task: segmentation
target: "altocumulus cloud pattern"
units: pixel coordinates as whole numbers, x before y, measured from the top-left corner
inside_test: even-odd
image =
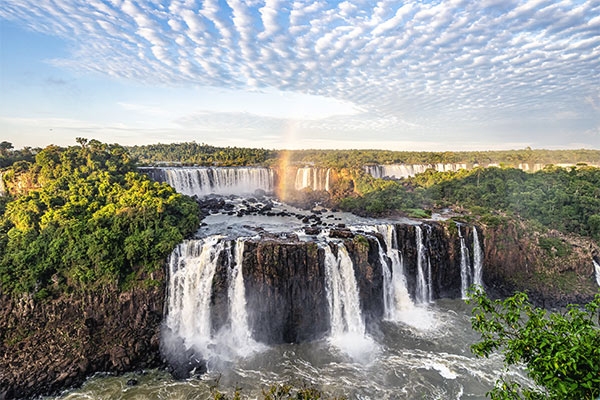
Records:
[[[324,96],[353,103],[356,114],[328,118],[319,122],[321,129],[334,128],[418,131],[424,127],[442,129],[453,123],[478,129],[494,123],[500,127],[519,116],[531,120],[568,121],[587,136],[587,142],[599,144],[600,131],[600,2],[596,0],[532,1],[503,0],[397,1],[266,1],[212,0],[203,1],[39,0],[3,0],[0,13],[1,18],[23,21],[31,28],[75,42],[69,58],[52,60],[54,64],[80,71],[92,71],[151,84],[160,83],[251,89],[273,88],[279,90]]]

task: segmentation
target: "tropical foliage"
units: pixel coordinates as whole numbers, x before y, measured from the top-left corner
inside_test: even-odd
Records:
[[[196,229],[199,223],[197,204],[191,199],[176,193],[170,186],[150,181],[146,176],[137,173],[126,149],[118,145],[110,145],[82,139],[79,146],[64,148],[49,146],[38,153],[34,162],[9,171],[9,181],[16,188],[21,180],[29,182],[26,190],[13,199],[6,199],[0,209],[0,286],[4,292],[33,292],[39,297],[45,297],[53,291],[77,289],[114,282],[124,282],[130,274],[142,267],[148,270],[157,267],[177,243]]]
[[[479,288],[470,294],[470,300],[474,305],[471,322],[473,329],[481,334],[481,341],[470,347],[478,357],[487,357],[498,350],[503,356],[505,365],[507,369],[513,366],[524,365],[528,375],[535,384],[531,387],[507,378],[500,378],[496,383],[495,387],[488,395],[493,399],[503,400],[524,399],[569,399],[596,400],[600,395],[600,327],[598,319],[600,308],[600,292],[594,300],[583,307],[570,305],[566,312],[551,312],[532,306],[526,294],[518,293],[504,300],[491,300]]]
[[[163,144],[157,144],[142,146],[135,146],[129,147],[129,153],[143,164],[147,165],[176,163],[177,164],[215,166],[241,166],[265,164],[272,160],[276,159],[276,152],[268,150],[260,149],[232,147],[216,147],[205,144],[198,144],[194,142],[189,142],[185,143]]]

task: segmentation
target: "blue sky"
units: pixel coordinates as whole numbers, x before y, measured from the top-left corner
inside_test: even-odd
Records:
[[[356,1],[208,0],[2,0],[0,7],[0,140],[9,140],[15,147],[76,144],[74,138],[80,136],[123,145],[193,141],[215,145],[275,148],[372,148],[402,150],[476,150],[525,148],[600,148],[600,0],[542,0]]]

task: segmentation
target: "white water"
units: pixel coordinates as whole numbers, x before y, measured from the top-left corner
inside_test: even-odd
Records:
[[[415,300],[417,304],[424,304],[432,302],[431,283],[431,267],[429,258],[425,247],[422,229],[420,226],[416,226],[417,264],[417,276],[416,283]]]
[[[229,338],[229,344],[236,354],[246,356],[251,354],[258,350],[261,346],[252,339],[248,323],[248,315],[246,305],[246,299],[243,272],[243,262],[244,244],[245,238],[238,238],[235,242],[234,256],[235,254],[234,267],[231,274],[231,282],[228,289],[228,295],[230,322],[230,331],[224,335]]]
[[[358,289],[352,261],[343,243],[338,243],[337,248],[337,257],[332,251],[328,244],[324,244],[325,256],[325,283],[327,299],[329,304],[331,326],[329,342],[342,351],[356,360],[365,360],[375,355],[377,351],[377,347],[371,337],[367,335],[365,323],[362,314]]]
[[[467,168],[466,164],[437,163],[439,164],[391,164],[383,165],[365,166],[365,171],[369,174],[376,178],[385,178],[385,177],[398,179],[411,177],[424,172],[428,169],[433,169],[439,172],[456,171]]]
[[[478,286],[483,287],[483,280],[482,276],[483,268],[483,263],[484,257],[482,247],[479,240],[477,230],[474,226],[473,229],[473,284]]]
[[[218,258],[224,246],[219,236],[214,236],[201,240],[193,240],[185,241],[179,245],[170,256],[169,267],[168,302],[168,311],[165,323],[172,333],[183,339],[186,348],[196,347],[201,349],[207,347],[211,339],[210,299],[212,291],[212,282],[216,269]]]
[[[193,348],[198,351],[208,360],[215,362],[249,356],[264,347],[252,339],[248,324],[248,319],[243,272],[244,237],[232,242],[224,240],[222,236],[211,236],[203,240],[185,241],[174,250],[169,260],[169,289],[166,325],[170,330],[170,334],[183,340],[186,349]],[[211,305],[212,287],[219,257],[225,248],[225,244],[234,243],[234,260],[228,268],[231,272],[229,277],[228,296],[229,323],[217,333],[213,332],[211,321]]]
[[[593,258],[593,263],[595,271],[596,283],[597,281],[598,286],[600,286],[600,264],[598,264]]]
[[[314,167],[304,167],[302,168],[298,168],[295,180],[295,190],[301,190],[308,187],[314,191],[320,190],[329,191],[330,185],[330,179],[331,169],[318,168]]]
[[[331,328],[331,336],[334,337],[349,333],[364,335],[366,330],[361,311],[358,291],[353,264],[344,245],[341,243],[337,245],[337,257],[332,251],[328,244],[322,247],[325,249],[325,264],[326,286],[327,296],[330,308]]]
[[[468,291],[471,281],[471,269],[468,249],[466,244],[466,240],[462,233],[460,224],[457,224],[457,227],[460,240],[461,252],[461,260],[460,264],[461,276],[461,293],[462,299],[466,299]]]
[[[380,260],[384,271],[383,275],[384,279],[384,319],[392,321],[400,321],[406,312],[414,309],[414,304],[410,297],[404,272],[403,257],[398,247],[395,232],[395,227],[392,225],[378,225],[377,230],[383,236],[387,249],[386,257],[390,260],[391,270],[387,268],[387,263],[381,246],[379,246]]]
[[[237,194],[237,195],[254,193],[258,188],[267,192],[273,191],[274,185],[274,174],[272,170],[268,168],[256,167],[205,167],[183,168],[163,168],[165,176],[166,182],[177,190],[177,192],[189,195],[197,195],[202,196],[210,194],[217,194],[226,195]]]

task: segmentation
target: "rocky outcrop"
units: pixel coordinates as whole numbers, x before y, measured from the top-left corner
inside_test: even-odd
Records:
[[[122,373],[127,371],[158,366],[161,362],[159,352],[159,335],[164,303],[164,274],[156,271],[152,280],[148,280],[133,289],[121,292],[116,287],[82,293],[66,295],[54,300],[36,301],[26,296],[17,299],[1,296],[0,304],[0,399],[29,398],[42,394],[48,394],[82,383],[85,378],[95,372]]]
[[[315,242],[291,242],[272,239],[246,242],[244,254],[244,270],[250,326],[255,339],[264,343],[297,343],[316,339],[325,335],[329,328],[329,317],[325,287],[323,252]]]
[[[588,303],[598,290],[594,277],[593,256],[599,252],[600,246],[589,238],[562,234],[556,231],[541,233],[529,227],[526,222],[511,219],[492,225],[482,225],[484,240],[484,264],[483,277],[488,289],[494,296],[503,297],[511,295],[516,291],[525,291],[536,305],[549,308],[565,306],[570,303]]]

